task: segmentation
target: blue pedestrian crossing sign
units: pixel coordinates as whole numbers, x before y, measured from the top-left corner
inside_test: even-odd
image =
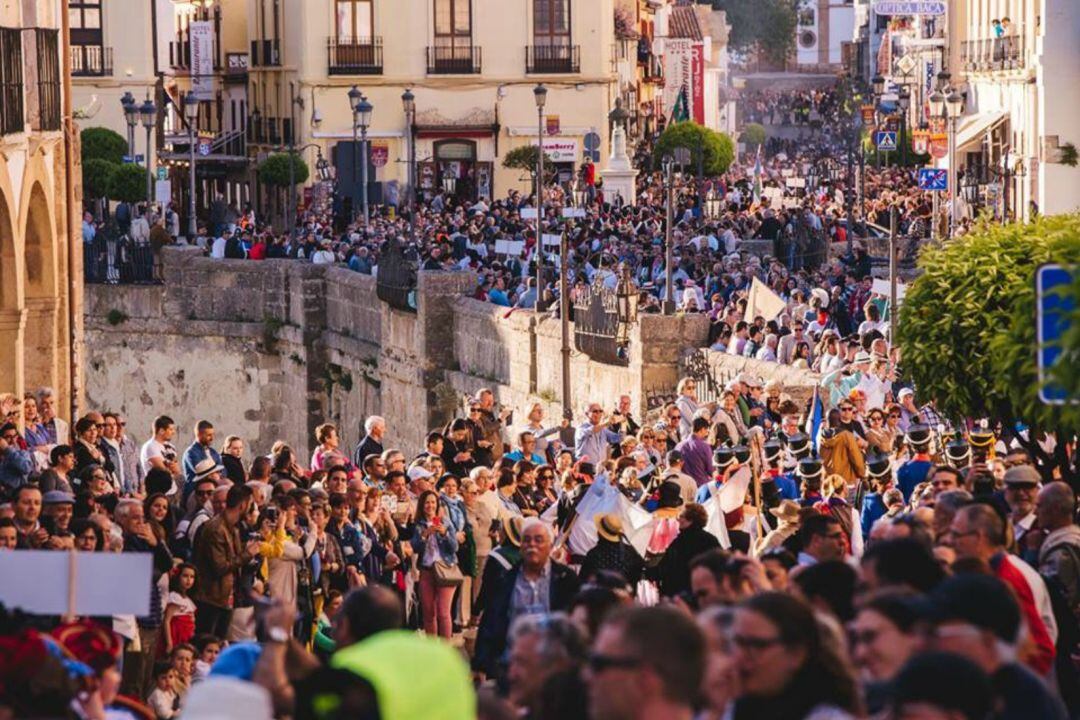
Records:
[[[876,133],[875,142],[877,149],[881,151],[896,151],[898,146],[897,143],[897,131],[880,131]]]
[[[948,188],[948,171],[945,169],[929,168],[920,168],[918,172],[918,188],[925,191],[946,191]]]
[[[1079,403],[1080,398],[1069,398],[1065,388],[1048,382],[1050,370],[1062,354],[1059,342],[1069,328],[1070,316],[1075,309],[1075,300],[1065,293],[1072,284],[1079,268],[1045,263],[1036,270],[1037,332],[1037,361],[1039,381],[1039,397],[1042,402],[1048,404]]]

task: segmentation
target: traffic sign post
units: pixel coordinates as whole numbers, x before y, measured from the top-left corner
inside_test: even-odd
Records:
[[[920,168],[918,172],[918,186],[920,190],[931,191],[946,191],[948,188],[948,172],[946,169],[928,168]]]
[[[888,152],[897,150],[897,132],[893,131],[878,131],[875,136],[875,143],[878,150]]]
[[[1046,404],[1077,404],[1080,398],[1068,397],[1065,388],[1048,382],[1050,370],[1062,354],[1059,342],[1069,328],[1069,316],[1075,309],[1075,300],[1062,294],[1073,284],[1077,268],[1045,263],[1036,270],[1037,356],[1040,400]]]

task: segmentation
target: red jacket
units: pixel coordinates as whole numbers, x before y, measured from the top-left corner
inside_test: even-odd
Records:
[[[999,553],[989,561],[996,576],[1008,585],[1014,592],[1026,624],[1034,649],[1033,653],[1025,659],[1025,663],[1039,675],[1045,677],[1052,670],[1055,656],[1055,644],[1041,616],[1036,598],[1036,591],[1045,592],[1045,588],[1032,588],[1027,578],[1021,569],[1014,564],[1014,560],[1004,553]]]

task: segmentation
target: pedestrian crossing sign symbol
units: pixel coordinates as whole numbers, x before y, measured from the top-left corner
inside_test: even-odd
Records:
[[[876,133],[876,146],[879,151],[897,151],[897,135],[896,131],[880,131]]]
[[[928,168],[920,168],[918,174],[918,185],[920,190],[929,191],[945,191],[948,187],[948,173],[946,169]]]

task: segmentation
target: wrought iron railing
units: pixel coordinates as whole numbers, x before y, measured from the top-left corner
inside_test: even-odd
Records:
[[[594,360],[607,364],[625,366],[629,364],[629,342],[627,330],[630,324],[636,321],[636,303],[626,316],[619,310],[619,292],[606,286],[599,278],[575,300],[573,317],[576,348]]]
[[[427,51],[427,74],[477,74],[481,73],[482,55],[481,48],[476,46],[428,46]]]
[[[339,36],[328,38],[328,71],[330,75],[377,75],[383,72],[383,46],[381,37],[360,37]]]
[[[83,243],[84,255],[84,279],[86,283],[97,284],[160,284],[161,280],[155,277],[153,251],[149,244],[135,243],[127,235],[121,234],[115,226],[111,225],[98,231],[92,243]]]
[[[36,36],[37,64],[37,84],[39,103],[38,130],[51,131],[59,130],[61,126],[61,84],[59,40],[59,30],[39,28],[35,30]]]
[[[547,74],[576,73],[580,72],[580,46],[560,45],[535,45],[526,47],[526,69],[528,74]]]
[[[405,256],[404,250],[396,238],[391,236],[384,244],[380,252],[377,268],[377,297],[396,309],[408,312],[417,312],[416,300],[417,266]]]
[[[996,72],[1023,68],[1026,64],[1025,34],[1019,33],[995,38],[982,38],[966,40],[961,43],[961,64],[967,72]]]
[[[112,48],[108,47],[89,45],[71,45],[71,61],[72,75],[79,77],[96,77],[111,76],[113,72]]]
[[[22,132],[25,128],[25,116],[21,30],[17,28],[0,28],[0,134],[8,134]]]
[[[264,39],[262,40],[252,40],[250,44],[250,67],[267,66],[281,66],[280,41],[277,39]]]

